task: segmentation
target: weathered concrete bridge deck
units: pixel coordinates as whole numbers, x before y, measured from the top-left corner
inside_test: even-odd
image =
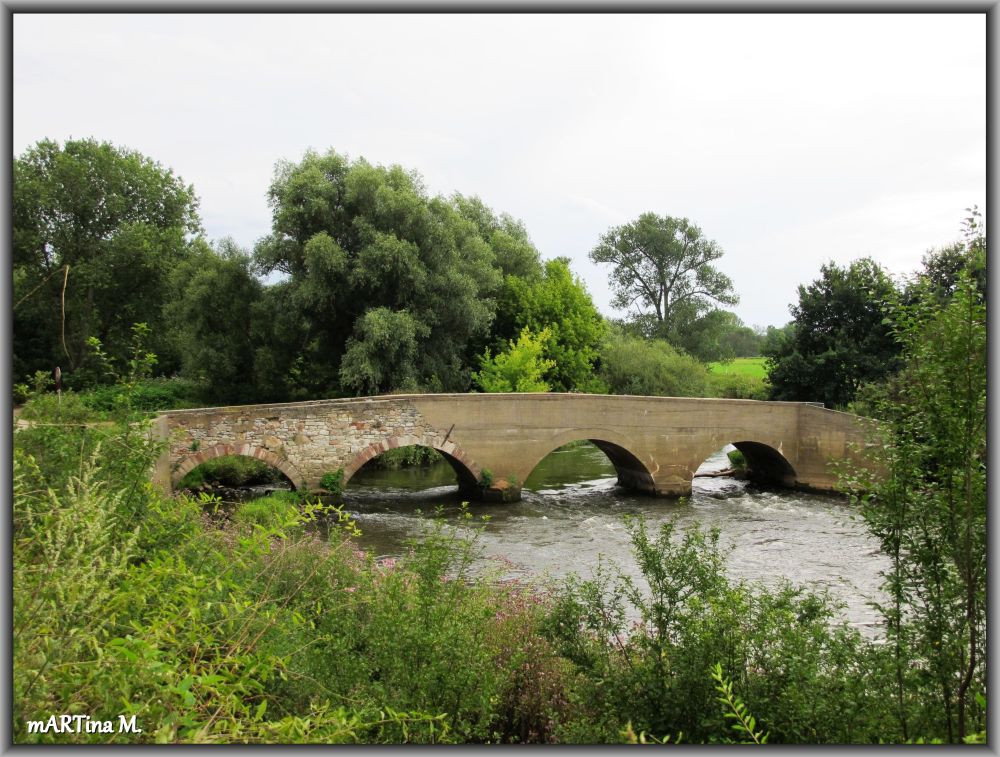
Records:
[[[324,473],[343,469],[345,484],[364,463],[393,447],[422,444],[440,451],[456,470],[459,486],[471,496],[479,494],[511,500],[519,497],[520,485],[547,453],[572,441],[586,439],[598,446],[615,465],[621,485],[656,495],[688,495],[695,470],[710,455],[730,442],[744,453],[753,477],[785,486],[823,490],[834,489],[837,479],[829,464],[851,457],[864,443],[865,419],[803,403],[742,400],[570,394],[428,394],[401,395],[171,411],[158,416],[154,431],[169,444],[157,466],[155,480],[166,489],[174,487],[186,473],[210,458],[232,454],[252,456],[280,469],[297,489],[316,490]]]

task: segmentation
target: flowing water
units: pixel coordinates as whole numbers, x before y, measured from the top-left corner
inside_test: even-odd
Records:
[[[721,530],[721,543],[733,546],[727,564],[730,575],[772,584],[785,578],[815,590],[828,590],[834,599],[845,604],[843,616],[868,635],[875,635],[877,614],[867,603],[879,596],[880,572],[889,565],[845,498],[783,490],[766,490],[732,477],[695,477],[692,496],[683,501],[636,495],[617,486],[614,469],[604,454],[591,444],[558,449],[543,460],[524,484],[522,501],[509,504],[470,504],[473,516],[490,515],[480,538],[487,558],[500,558],[509,574],[558,577],[572,572],[589,579],[600,557],[637,576],[622,515],[644,514],[651,534],[667,519],[676,518],[680,531],[696,522]],[[453,470],[443,462],[421,469],[382,470],[366,466],[353,477],[345,492],[346,507],[362,529],[361,545],[381,556],[404,552],[407,539],[418,536],[439,504],[446,518],[456,519],[460,509]],[[730,464],[723,449],[703,463],[699,473],[725,470]]]

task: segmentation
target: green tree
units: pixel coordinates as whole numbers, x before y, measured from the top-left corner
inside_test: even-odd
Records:
[[[791,307],[794,328],[770,342],[764,353],[769,361],[769,375],[773,400],[822,401],[828,406],[843,407],[853,400],[861,384],[882,380],[898,368],[899,345],[893,335],[888,304],[896,295],[895,285],[882,268],[870,258],[862,258],[843,268],[832,262],[821,267],[821,277],[808,286],[798,286],[799,303]]]
[[[734,357],[760,357],[767,331],[762,327],[758,326],[751,327],[744,324],[741,320],[737,318],[737,324],[723,336],[724,345],[731,351]]]
[[[781,327],[769,326],[765,330],[761,347],[761,354],[776,353],[787,349],[791,349],[790,345],[794,340],[795,322],[791,321]]]
[[[42,140],[13,161],[13,370],[16,378],[60,365],[69,384],[81,382],[80,371],[92,363],[86,339],[97,336],[111,355],[122,358],[128,354],[132,324],[143,321],[151,327],[164,371],[173,367],[172,353],[165,348],[162,310],[167,292],[166,280],[172,269],[188,256],[191,236],[201,231],[194,190],[166,168],[139,153],[91,140],[69,140],[62,146],[51,140]]]
[[[173,270],[170,279],[172,295],[165,309],[171,345],[179,356],[184,375],[198,382],[205,400],[214,403],[248,403],[258,399],[254,379],[255,350],[260,341],[260,317],[255,317],[264,288],[252,274],[249,254],[229,239],[223,239],[214,250],[201,240],[195,244],[192,255]]]
[[[523,223],[505,213],[497,214],[477,197],[468,197],[456,193],[451,199],[460,217],[474,224],[479,234],[491,247],[495,255],[494,265],[501,273],[502,283],[497,292],[495,316],[489,330],[469,339],[465,361],[472,366],[478,364],[478,358],[487,347],[502,352],[510,339],[516,339],[525,324],[520,312],[521,303],[515,291],[518,287],[537,285],[543,278],[543,269],[540,254],[532,242]]]
[[[452,203],[461,217],[475,224],[479,234],[493,249],[496,259],[496,264],[505,278],[513,276],[530,281],[537,280],[542,274],[542,267],[538,250],[531,241],[527,231],[522,222],[506,213],[498,215],[479,198],[474,196],[464,196],[457,193],[452,196]]]
[[[354,336],[348,339],[346,354],[340,369],[341,384],[373,394],[383,387],[402,389],[417,388],[416,365],[419,338],[426,335],[426,327],[405,311],[393,311],[386,308],[374,308],[364,313],[356,324]]]
[[[902,345],[903,368],[873,394],[880,421],[874,441],[865,448],[873,467],[848,478],[847,483],[868,493],[860,498],[864,519],[892,562],[884,583],[889,599],[882,607],[889,641],[893,645],[896,677],[896,707],[902,736],[933,735],[954,743],[984,727],[984,708],[975,695],[985,693],[986,523],[986,450],[987,346],[985,301],[978,288],[973,268],[958,271],[953,297],[942,306],[939,289],[928,279],[916,299],[895,309],[893,333]]]
[[[676,324],[677,314],[683,308],[687,308],[687,317],[696,316],[710,309],[714,303],[733,304],[738,302],[731,280],[712,265],[724,253],[715,242],[706,238],[700,228],[685,218],[662,217],[648,211],[632,223],[610,229],[590,252],[590,257],[594,262],[611,264],[610,284],[614,293],[613,306],[632,312],[631,318],[642,326],[648,336],[669,337]]]
[[[520,331],[527,328],[536,334],[546,330],[549,336],[544,342],[544,357],[552,364],[544,376],[554,391],[599,391],[603,388],[595,381],[594,364],[600,344],[606,332],[606,326],[582,281],[571,273],[568,258],[556,258],[545,263],[543,275],[535,282],[512,276],[508,280],[513,302],[513,321]]]
[[[598,375],[613,394],[656,396],[706,396],[708,384],[708,371],[704,364],[692,357],[680,353],[665,340],[657,339],[646,339],[626,334],[616,330],[605,341],[600,354]]]
[[[489,331],[503,274],[496,265],[496,254],[476,222],[462,215],[461,204],[428,195],[418,175],[397,166],[373,166],[362,159],[353,162],[331,150],[323,155],[309,151],[299,163],[279,163],[268,195],[273,211],[273,233],[257,244],[254,255],[260,273],[280,272],[288,276],[280,305],[285,310],[283,339],[271,345],[260,364],[273,379],[285,374],[285,392],[289,395],[323,396],[339,392],[372,393],[416,384],[436,391],[467,389],[470,380],[469,345]]]
[[[494,356],[487,350],[480,359],[481,370],[473,375],[474,381],[486,392],[546,392],[550,390],[549,384],[543,379],[543,375],[553,367],[553,361],[543,358],[546,341],[551,337],[546,329],[535,335],[529,329],[524,328],[515,343],[512,339],[504,351]]]
[[[929,289],[941,302],[945,302],[954,294],[962,272],[966,271],[975,283],[977,291],[982,298],[986,298],[986,282],[985,228],[977,206],[966,210],[971,214],[966,220],[966,239],[941,248],[930,250],[922,257],[922,267],[905,289],[906,301],[918,301]]]
[[[680,312],[668,340],[689,354],[705,362],[724,361],[738,357],[759,356],[763,337],[745,325],[735,313],[719,309],[712,309],[697,315],[692,308],[690,313]]]

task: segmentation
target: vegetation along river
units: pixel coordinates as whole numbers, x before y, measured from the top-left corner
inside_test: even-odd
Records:
[[[643,514],[652,534],[661,522],[677,517],[680,530],[696,522],[721,530],[721,544],[733,546],[727,563],[731,576],[773,584],[784,578],[817,591],[828,590],[834,599],[844,604],[843,616],[869,636],[877,635],[875,610],[868,603],[879,595],[880,572],[889,565],[845,498],[786,490],[765,490],[733,477],[695,477],[692,496],[685,501],[636,495],[617,486],[615,471],[606,456],[591,444],[564,447],[547,456],[525,482],[520,503],[470,505],[473,515],[490,515],[480,537],[486,561],[503,560],[507,575],[559,577],[572,572],[589,579],[600,558],[613,562],[638,578],[622,516],[626,514]],[[454,471],[443,461],[426,467],[388,470],[366,466],[353,477],[345,492],[346,507],[362,529],[361,545],[381,556],[403,553],[407,539],[419,535],[438,505],[444,505],[444,516],[457,522],[460,511]],[[724,449],[704,462],[698,474],[724,470],[730,466]]]

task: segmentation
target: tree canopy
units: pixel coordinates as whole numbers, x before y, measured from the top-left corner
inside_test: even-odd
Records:
[[[519,329],[527,328],[536,333],[547,332],[547,337],[543,342],[543,355],[550,364],[545,374],[547,380],[553,391],[593,391],[600,388],[595,381],[593,364],[606,329],[604,319],[597,310],[582,281],[570,271],[568,258],[556,258],[545,263],[542,275],[533,282],[513,275],[508,279],[513,323]]]
[[[985,232],[981,226],[982,222],[978,208],[968,209],[972,215],[965,222],[967,239],[939,248],[930,250],[922,257],[922,268],[908,283],[905,289],[905,299],[911,303],[921,298],[927,290],[942,303],[948,301],[955,293],[963,273],[967,273],[975,285],[979,295],[985,299],[987,281]]]
[[[668,337],[669,341],[677,347],[704,362],[725,361],[737,357],[759,356],[764,334],[758,334],[753,328],[746,326],[734,312],[714,308],[700,314],[696,313],[693,308],[680,308]]]
[[[170,299],[165,308],[168,339],[179,357],[183,373],[200,383],[207,401],[225,403],[251,402],[258,398],[253,373],[255,350],[262,340],[259,331],[260,318],[254,317],[264,293],[264,286],[250,273],[250,256],[230,239],[224,239],[214,249],[199,239],[191,256],[176,267],[170,277]]]
[[[151,326],[163,369],[171,366],[170,350],[163,337],[162,316],[168,272],[189,254],[191,238],[201,230],[194,189],[159,164],[137,152],[90,140],[69,140],[63,145],[44,139],[13,161],[13,300],[14,324],[13,371],[16,378],[60,365],[69,383],[78,382],[90,356],[87,339],[95,336],[115,355],[130,343],[133,323],[144,322]]]
[[[515,223],[497,218],[479,201],[458,196],[451,200],[429,196],[418,175],[399,166],[374,166],[362,159],[352,161],[332,150],[324,154],[309,151],[299,163],[280,163],[268,195],[273,212],[273,233],[257,244],[254,257],[260,273],[282,272],[289,278],[282,305],[298,315],[302,328],[268,358],[289,372],[297,361],[308,365],[314,379],[310,392],[372,393],[418,385],[441,391],[468,389],[470,352],[489,331],[503,274],[495,248],[517,252],[514,269],[530,268],[534,251]]]
[[[899,347],[892,333],[890,306],[897,292],[893,281],[876,262],[869,258],[862,258],[843,268],[832,262],[821,267],[821,277],[807,286],[799,285],[799,304],[791,306],[793,328],[774,335],[763,352],[769,359],[769,376],[774,400],[821,401],[828,406],[843,407],[853,400],[861,384],[882,380],[898,368]]]
[[[591,261],[613,265],[610,276],[614,307],[630,312],[630,318],[640,324],[648,336],[669,337],[681,310],[686,309],[688,317],[697,316],[712,308],[715,303],[734,304],[739,301],[730,278],[711,264],[723,256],[723,251],[715,242],[706,238],[700,228],[685,218],[676,218],[647,212],[631,223],[610,229],[590,252]]]
[[[480,358],[481,370],[473,374],[474,379],[484,392],[547,392],[552,388],[544,379],[543,375],[554,367],[554,362],[543,357],[546,342],[552,337],[546,329],[535,335],[526,327],[522,331],[517,340],[510,340],[503,351],[493,357],[488,349]]]

